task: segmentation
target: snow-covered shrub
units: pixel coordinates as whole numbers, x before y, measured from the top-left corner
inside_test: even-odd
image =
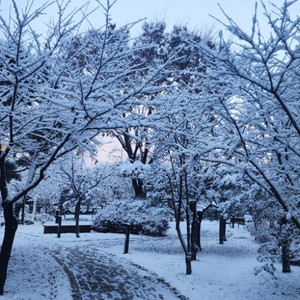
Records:
[[[169,209],[162,206],[151,206],[150,201],[137,199],[132,199],[128,200],[117,200],[113,201],[102,209],[95,218],[93,226],[94,226],[94,230],[101,232],[125,233],[125,228],[124,224],[131,224],[131,233],[148,235],[153,236],[163,236],[169,227]]]
[[[48,214],[42,213],[44,214],[36,214],[35,217],[35,221],[39,222],[43,224],[50,221],[53,221],[54,217]]]
[[[119,172],[122,176],[131,178],[140,179],[144,179],[144,178],[149,171],[150,170],[150,166],[148,164],[144,164],[139,161],[134,161],[133,163],[129,162],[125,162],[119,165]]]

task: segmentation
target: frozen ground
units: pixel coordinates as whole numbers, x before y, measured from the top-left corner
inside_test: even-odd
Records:
[[[256,261],[256,245],[245,229],[241,227],[227,230],[228,241],[222,245],[218,245],[218,224],[214,222],[204,221],[202,228],[202,241],[203,251],[198,254],[198,260],[192,263],[193,275],[185,276],[185,266],[183,253],[174,229],[170,229],[167,236],[162,238],[154,238],[142,236],[131,236],[129,250],[129,254],[123,255],[124,235],[92,233],[82,234],[79,239],[73,234],[63,234],[59,240],[55,234],[43,234],[43,228],[40,224],[20,226],[18,230],[9,267],[9,273],[3,299],[7,300],[74,299],[157,299],[226,300],[236,299],[267,300],[300,300],[300,267],[294,267],[291,274],[284,274],[280,272],[280,265],[278,265],[277,281],[272,280],[268,274],[262,273],[255,277],[254,268],[260,264]],[[0,238],[3,234],[3,227],[0,231]]]

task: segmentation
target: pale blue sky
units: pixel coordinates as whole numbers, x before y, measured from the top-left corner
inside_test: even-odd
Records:
[[[168,26],[170,27],[175,23],[188,24],[191,29],[207,29],[214,26],[216,30],[223,28],[219,23],[214,20],[210,15],[212,15],[225,21],[225,19],[218,5],[218,4],[243,28],[251,30],[251,23],[255,8],[255,0],[118,0],[111,11],[113,20],[118,24],[121,25],[131,22],[140,18],[147,17],[147,20],[165,20]],[[292,13],[300,13],[300,0],[293,5]],[[273,0],[272,2],[281,8],[284,0]],[[259,10],[262,11],[262,7],[259,0]],[[270,2],[268,0],[264,2]]]
[[[223,28],[209,16],[211,14],[223,20],[225,19],[218,6],[218,2],[228,14],[242,26],[242,28],[251,29],[251,21],[253,14],[256,0],[118,0],[111,10],[111,16],[113,20],[118,25],[123,25],[129,22],[132,22],[145,17],[149,20],[164,20],[168,24],[169,28],[174,24],[188,24],[191,29],[200,29],[198,30],[208,29],[213,26],[217,30]],[[95,28],[99,28],[103,23],[103,12],[100,10],[90,16],[91,22]],[[0,0],[0,14],[7,17],[12,0]],[[300,0],[293,7],[292,13],[300,13]],[[72,6],[82,5],[85,1],[80,0],[71,0]],[[55,9],[48,10],[48,17],[56,15]],[[281,6],[284,0],[272,0],[275,4]],[[47,0],[35,0],[35,5],[40,5]],[[96,5],[96,0],[90,0],[90,9]],[[25,0],[16,0],[18,5],[24,6]],[[41,31],[43,27],[42,24],[37,24]],[[139,32],[139,26],[137,26],[135,32]],[[44,22],[48,22],[46,16]],[[106,0],[100,1],[105,4]],[[261,9],[260,0],[259,2],[260,11]]]
[[[211,26],[215,21],[208,15],[210,14],[218,16],[221,16],[220,10],[218,6],[218,3],[230,14],[242,20],[241,15],[243,11],[243,15],[251,18],[252,13],[254,10],[254,1],[250,0],[119,0],[116,4],[112,11],[112,17],[120,20],[125,23],[142,17],[146,17],[150,20],[161,19],[165,20],[168,24],[172,25],[175,23],[189,24],[191,28],[201,28],[204,26]]]

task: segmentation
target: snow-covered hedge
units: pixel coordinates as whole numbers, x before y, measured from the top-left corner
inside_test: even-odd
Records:
[[[117,200],[113,201],[101,210],[96,217],[93,225],[95,230],[101,232],[125,233],[125,228],[124,224],[131,224],[131,233],[148,235],[153,236],[163,236],[169,227],[169,208],[157,206],[152,206],[149,200],[132,199],[130,200]]]

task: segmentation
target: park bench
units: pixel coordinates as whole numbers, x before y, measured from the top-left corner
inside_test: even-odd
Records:
[[[45,225],[44,226],[44,234],[58,233],[58,224],[47,224]],[[61,233],[76,233],[76,226],[74,225],[69,224],[67,225],[61,225]],[[79,225],[79,231],[80,233],[84,233],[91,232],[92,226],[93,225],[89,225],[85,224],[86,225]]]
[[[238,225],[238,229],[240,224],[241,225],[245,226],[245,218],[243,217],[231,217],[230,220],[231,227],[234,228],[234,224],[237,223]]]

